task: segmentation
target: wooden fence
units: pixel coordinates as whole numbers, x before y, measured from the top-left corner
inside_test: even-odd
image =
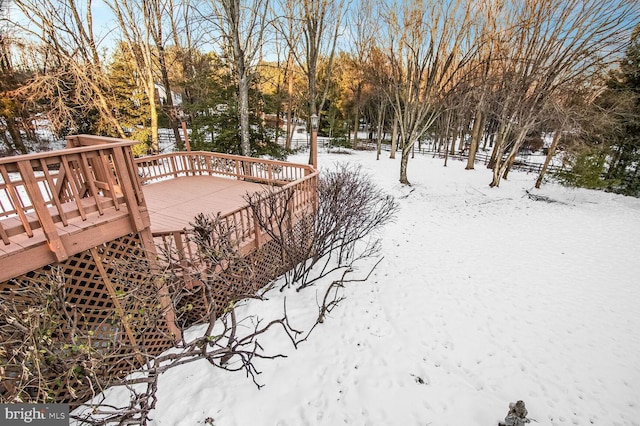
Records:
[[[420,147],[416,146],[414,152],[425,155],[432,155],[433,157],[444,158],[446,154],[449,157],[460,161],[467,161],[468,157],[468,150],[462,153],[458,152],[445,154],[444,150],[435,151],[432,144],[422,144]],[[511,168],[531,173],[539,173],[543,165],[542,163],[535,163],[518,158],[517,158]],[[475,159],[475,163],[481,163],[485,165],[489,163],[491,157],[491,153],[482,152],[480,151],[476,153]],[[561,167],[550,164],[547,169],[547,173],[554,173],[562,169]],[[390,151],[391,148],[389,144],[382,144],[381,148],[385,151]],[[371,146],[371,144],[367,144],[366,146]]]

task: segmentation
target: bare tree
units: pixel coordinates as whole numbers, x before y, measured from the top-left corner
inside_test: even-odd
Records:
[[[494,93],[494,105],[499,107],[491,112],[499,124],[493,155],[494,160],[492,187],[499,185],[501,178],[505,177],[528,133],[538,125],[541,119],[541,113],[557,92],[567,85],[578,85],[610,60],[616,49],[624,43],[640,16],[640,6],[634,0],[618,0],[613,6],[610,0],[546,0],[542,1],[513,2],[502,9],[504,27],[497,30],[503,49],[496,53],[498,80]]]
[[[211,13],[204,17],[205,22],[212,25],[215,30],[213,34],[220,35],[220,43],[225,56],[229,58],[232,71],[237,83],[238,111],[240,125],[241,149],[243,155],[251,156],[249,116],[249,90],[252,82],[256,76],[256,67],[261,55],[265,32],[268,27],[269,13],[269,0],[223,0],[221,1],[210,1]]]
[[[285,286],[296,285],[298,290],[308,287],[321,278],[336,270],[350,269],[358,260],[377,255],[379,248],[379,240],[376,236],[376,232],[387,223],[394,220],[398,207],[394,198],[383,193],[360,168],[338,163],[334,169],[323,172],[318,186],[318,211],[303,212],[298,217],[291,217],[291,207],[295,201],[295,191],[288,189],[247,195],[246,199],[261,228],[275,241],[281,251],[285,282]]]
[[[174,13],[180,11],[176,9],[174,0],[154,0],[149,2],[150,14],[150,23],[149,27],[157,55],[157,62],[160,75],[160,80],[164,88],[166,96],[163,104],[163,108],[169,120],[169,123],[173,133],[177,148],[180,150],[184,149],[180,133],[180,125],[176,108],[173,97],[172,84],[169,77],[169,70],[168,57],[166,51],[166,45],[169,39],[178,40],[177,34],[179,30],[175,24]],[[189,10],[189,7],[184,7],[185,12]],[[164,28],[168,26],[170,34]],[[189,28],[189,23],[186,23],[185,28]],[[170,19],[166,24],[166,17]],[[180,45],[176,43],[176,48]]]
[[[477,65],[471,70],[472,78],[470,96],[475,104],[475,111],[473,112],[471,137],[466,168],[468,170],[474,169],[475,157],[483,136],[487,115],[487,105],[492,83],[490,70],[497,65],[494,60],[495,50],[500,50],[499,41],[499,35],[497,31],[497,19],[502,8],[501,4],[491,1],[479,2],[476,16],[476,20],[482,20],[479,30]]]
[[[554,97],[550,99],[541,115],[546,127],[553,130],[553,138],[547,150],[547,155],[536,180],[535,187],[540,188],[553,158],[559,148],[563,148],[566,154],[580,149],[576,149],[576,145],[582,145],[581,148],[589,150],[595,148],[602,152],[607,150],[606,138],[615,135],[619,130],[619,126],[614,117],[620,114],[625,114],[629,104],[633,105],[637,100],[628,97],[623,93],[616,93],[615,98],[606,103],[598,102],[602,94],[606,93],[605,86],[605,79],[602,75],[594,74],[593,78],[584,81],[579,85],[567,85],[555,93]]]
[[[100,129],[103,133],[125,137],[124,132],[114,114],[112,107],[112,100],[100,53],[101,38],[95,34],[93,20],[93,6],[90,2],[86,4],[78,3],[74,0],[57,1],[49,0],[15,0],[14,5],[26,19],[13,22],[25,35],[24,47],[30,50],[37,72],[25,90],[34,104],[46,99],[49,103],[48,117],[56,130],[72,127],[87,116],[92,109],[98,110],[103,122]]]
[[[131,2],[119,0],[110,0],[106,2],[113,11],[119,24],[121,33],[129,53],[134,60],[137,75],[145,94],[149,100],[149,108],[151,124],[151,153],[159,153],[158,126],[160,105],[167,116],[178,149],[183,149],[177,107],[174,100],[173,85],[170,76],[170,58],[177,56],[182,63],[183,69],[187,74],[193,74],[194,50],[193,34],[197,23],[192,19],[190,3],[186,1],[177,3],[173,0],[135,0]],[[178,53],[170,56],[167,49],[172,40]],[[166,95],[162,99],[157,88],[157,83],[161,83]]]
[[[457,82],[460,73],[473,56],[474,50],[471,45],[472,36],[473,8],[472,2],[461,1],[443,2],[427,0],[414,0],[398,4],[392,3],[381,3],[384,27],[379,33],[381,37],[379,42],[387,57],[391,71],[388,97],[397,117],[402,153],[400,168],[400,183],[410,184],[407,174],[407,164],[415,143],[419,141],[434,123],[441,110],[441,100]]]
[[[302,69],[307,78],[309,93],[309,116],[315,115],[320,116],[326,101],[331,82],[331,71],[337,43],[345,11],[346,0],[286,0],[281,3],[281,7],[285,12],[285,21],[278,24],[278,29],[285,37],[295,60]],[[327,73],[324,86],[320,90],[317,86],[320,57],[324,57],[327,63]],[[314,156],[313,150],[318,148],[313,146],[309,161],[310,165]]]
[[[11,38],[8,19],[9,15],[9,1],[5,0],[0,0],[0,110],[0,138],[4,143],[9,151],[13,151],[25,154],[27,150],[20,131],[20,123],[24,122],[20,118],[20,109],[22,109],[22,99],[17,95],[16,90],[23,84],[15,71],[13,66],[12,55]],[[7,131],[10,135],[7,139]]]
[[[295,95],[301,91],[295,81],[301,76],[301,70],[296,65],[293,47],[298,45],[301,33],[294,30],[294,27],[299,24],[293,19],[288,19],[280,13],[280,8],[284,7],[288,8],[292,5],[294,0],[281,0],[271,4],[271,13],[274,18],[271,24],[274,31],[274,42],[273,46],[277,55],[277,64],[278,68],[283,70],[283,85],[286,85],[286,131],[285,146],[287,150],[291,149],[297,119],[299,115],[300,96]]]
[[[193,104],[195,100],[195,92],[198,90],[193,85],[198,73],[197,66],[199,53],[198,48],[207,40],[206,31],[198,18],[199,14],[197,11],[201,8],[200,0],[168,0],[169,4],[167,12],[171,31],[171,38],[173,41],[175,56],[175,62],[181,66],[178,78],[173,80],[178,80],[177,86],[181,88],[184,96],[183,102]]]
[[[354,132],[352,145],[355,150],[358,145],[358,133],[360,122],[360,116],[363,100],[363,90],[366,83],[366,69],[365,65],[369,60],[377,28],[373,16],[373,4],[365,1],[359,3],[349,10],[348,21],[348,27],[352,29],[349,33],[350,59],[349,67],[351,71],[348,75],[350,79],[348,86],[352,93],[353,97],[353,124]]]
[[[160,0],[145,0],[137,1],[115,0],[108,0],[107,3],[115,15],[120,27],[120,31],[131,56],[134,60],[135,67],[142,86],[149,102],[149,114],[151,121],[151,144],[150,149],[152,154],[157,154],[160,150],[158,136],[158,105],[159,101],[156,95],[157,63],[157,51],[153,48],[154,38],[158,36],[158,26],[163,25],[157,22],[158,13],[162,8]]]

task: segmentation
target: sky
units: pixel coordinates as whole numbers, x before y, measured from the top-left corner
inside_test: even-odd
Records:
[[[101,0],[91,2],[95,34],[100,46],[109,50],[113,48],[120,37],[117,22],[113,14],[106,1]],[[349,50],[353,45],[355,22],[358,18],[353,16],[343,19],[342,25],[338,42],[338,48],[344,50]],[[5,0],[9,3],[10,19],[23,23],[27,21],[14,2],[14,0]],[[629,3],[630,0],[609,0],[610,7],[606,10],[618,10],[621,4]],[[626,21],[632,21],[640,16],[640,5],[635,5],[634,13],[632,13]],[[215,37],[211,40],[205,41],[204,49],[216,50]],[[88,3],[85,1],[75,2],[82,9],[86,9]],[[279,8],[279,2],[275,0],[270,0],[271,7],[275,8]],[[353,10],[359,2],[346,2]],[[265,51],[265,55],[270,58],[273,56],[268,53],[270,47],[266,46]],[[212,29],[210,28],[202,34],[209,35],[212,33]],[[165,31],[168,40],[170,40],[169,33]],[[180,1],[176,1],[174,5],[179,5]],[[51,0],[54,4],[59,0]],[[205,1],[202,5],[207,5]],[[380,18],[377,22],[381,23]]]
[[[533,186],[537,175],[514,171],[496,188],[489,188],[492,172],[479,164],[475,170],[464,170],[465,163],[450,159],[447,167],[429,155],[418,155],[409,162],[410,187],[399,184],[399,161],[389,159],[387,153],[377,162],[374,152],[329,153],[319,150],[320,170],[345,162],[359,165],[383,191],[396,197],[400,207],[397,218],[381,230],[382,260],[367,281],[346,283],[342,293],[345,298],[296,351],[284,334],[274,330],[259,340],[266,354],[285,354],[286,358],[256,361],[260,391],[243,372],[233,373],[217,369],[201,361],[170,370],[160,378],[157,409],[151,413],[152,425],[281,426],[389,425],[485,426],[504,421],[510,402],[524,401],[533,424],[556,426],[575,425],[627,426],[640,424],[640,308],[638,247],[640,242],[640,199],[590,190],[566,188],[550,182],[537,191]],[[239,304],[238,318],[267,321],[281,317],[285,297],[292,327],[308,331],[317,316],[317,303],[333,276],[301,292],[272,290],[265,301],[253,300]],[[350,278],[363,279],[379,258],[359,262]],[[124,389],[108,389],[106,402],[116,404],[126,401]],[[194,327],[187,335],[196,336],[203,327]],[[290,159],[306,163],[305,153]],[[526,191],[544,199],[531,199]]]

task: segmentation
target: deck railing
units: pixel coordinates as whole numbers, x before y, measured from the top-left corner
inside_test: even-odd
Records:
[[[318,173],[311,166],[208,152],[178,152],[159,156],[139,158],[136,162],[140,174],[144,183],[152,183],[159,180],[198,175],[219,176],[279,186],[260,195],[261,209],[270,202],[269,198],[287,198],[290,217],[296,218],[304,211],[312,211],[317,205],[317,185]],[[251,207],[247,204],[220,217],[225,229],[229,230],[231,239],[241,254],[246,254],[261,247],[267,240],[266,233],[259,225]],[[182,265],[197,269],[202,265],[195,244],[190,240],[186,229],[178,229],[171,231],[152,233],[157,247],[166,255],[170,253],[176,266]]]
[[[67,149],[0,159],[0,259],[35,240],[45,240],[57,261],[63,261],[73,254],[65,246],[61,237],[72,228],[76,231],[86,222],[92,222],[109,210],[124,211],[129,217],[132,232],[139,231],[149,226],[144,200],[143,185],[166,179],[200,175],[224,177],[260,183],[276,187],[262,195],[264,203],[270,197],[281,197],[288,193],[292,195],[288,205],[294,215],[317,204],[316,190],[318,173],[310,166],[277,161],[207,152],[178,152],[134,159],[131,152],[132,141],[94,136],[79,135],[67,138]],[[265,232],[259,226],[250,207],[246,205],[226,214],[221,218],[233,233],[232,238],[244,254],[263,245]],[[197,257],[184,229],[177,229],[171,232],[153,233],[156,246],[161,248],[171,246],[178,250],[182,260],[192,264],[198,263]]]
[[[134,142],[113,139],[114,143],[91,144],[62,150],[4,158],[0,159],[0,255],[14,244],[28,244],[28,239],[43,233],[50,248],[59,262],[70,255],[62,244],[60,236],[66,232],[74,219],[85,221],[91,217],[100,216],[109,208],[119,210],[124,207],[129,214],[134,230],[140,230],[147,226],[141,214],[144,198],[132,158],[130,147]]]
[[[143,184],[150,183],[161,180],[185,176],[196,176],[203,175],[224,177],[236,179],[249,180],[253,182],[282,185],[299,180],[315,171],[309,166],[265,159],[239,156],[210,152],[196,151],[192,152],[177,152],[135,159]]]
[[[11,291],[32,283],[31,278],[20,276],[31,271],[37,276],[46,273],[42,266],[63,262],[65,278],[64,306],[79,315],[78,329],[92,337],[87,344],[100,352],[115,341],[142,359],[141,352],[150,357],[171,346],[170,332],[179,342],[181,333],[175,322],[175,311],[170,299],[169,286],[165,280],[156,280],[157,300],[137,299],[136,292],[126,289],[149,284],[145,274],[127,274],[128,285],[120,282],[114,261],[139,251],[140,245],[149,250],[171,246],[178,250],[178,266],[187,286],[197,284],[198,277],[189,275],[203,270],[199,255],[184,230],[153,235],[143,193],[143,182],[150,184],[157,180],[196,175],[227,176],[266,184],[270,188],[257,199],[259,209],[285,206],[293,221],[298,213],[316,208],[318,172],[308,166],[210,153],[177,153],[134,160],[130,147],[136,142],[80,135],[68,138],[67,149],[56,151],[0,159],[0,288]],[[269,241],[248,204],[222,216],[241,254],[247,254]],[[89,389],[57,385],[59,380],[52,368],[44,368],[38,377],[50,386],[50,396],[59,402],[74,401],[74,389],[80,398],[89,394]],[[141,312],[148,308],[157,309],[158,303],[166,319],[155,324],[157,328],[145,327],[135,330],[131,324],[143,320]],[[251,285],[271,278],[269,274],[274,263],[267,256],[252,264],[257,266]],[[108,358],[103,367],[106,374],[128,368],[133,358],[119,357]],[[216,290],[215,301],[226,307],[230,296],[242,295],[242,290],[224,288]],[[204,313],[209,309],[208,299],[203,299]],[[32,302],[24,300],[25,310]]]
[[[316,192],[318,173],[317,171],[301,179],[283,186],[274,190],[263,193],[258,200],[258,208],[264,208],[268,205],[280,204],[284,206],[285,202],[275,203],[270,198],[286,199],[287,213],[293,222],[304,212],[312,212],[317,206],[317,192]],[[239,253],[243,255],[260,248],[268,239],[265,230],[261,228],[252,208],[248,204],[219,217],[224,227],[228,230],[231,241],[237,248]],[[171,253],[173,262],[182,265],[188,265],[197,269],[202,262],[198,255],[196,246],[190,239],[186,229],[172,231],[160,232],[153,232],[153,236],[157,246],[165,255]],[[279,217],[273,217],[274,222]]]
[[[280,187],[262,195],[261,203],[266,203],[268,197],[282,197],[286,194],[291,194],[292,198],[289,202],[290,213],[294,217],[304,210],[313,208],[317,203],[316,190],[318,173],[311,166],[264,159],[239,156],[210,152],[178,152],[139,158],[135,160],[143,184],[151,184],[158,181],[188,176],[215,176],[261,183]],[[261,247],[266,241],[264,230],[259,227],[251,207],[246,205],[219,217],[231,234],[231,239],[241,253],[246,254]],[[197,253],[197,249],[184,228],[170,231],[152,233],[157,247],[166,255],[171,253],[172,261],[179,265],[197,269],[202,262]]]

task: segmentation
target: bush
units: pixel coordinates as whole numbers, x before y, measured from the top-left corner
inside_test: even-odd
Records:
[[[290,206],[294,201],[295,191],[282,191],[274,190],[265,194],[253,194],[246,197],[249,205],[260,226],[280,246],[285,273],[286,285],[295,284],[298,290],[306,287],[332,272],[344,268],[349,269],[357,260],[377,255],[379,251],[379,240],[376,236],[377,231],[388,222],[394,220],[398,207],[394,198],[383,193],[359,167],[341,164],[331,171],[323,171],[318,184],[318,209],[295,218],[290,217]]]
[[[352,143],[348,135],[344,135],[346,136],[335,137],[330,139],[329,147],[332,148],[350,148],[352,147]]]
[[[606,154],[601,151],[590,149],[581,151],[577,153],[569,154],[568,160],[569,168],[561,170],[555,173],[555,177],[564,185],[574,187],[579,187],[591,189],[598,189],[609,188],[618,184],[617,180],[604,178],[603,175],[606,162]]]
[[[132,146],[132,150],[134,157],[139,157],[148,155],[150,153],[152,132],[150,128],[142,128],[135,127],[131,133],[131,138],[139,142]]]

